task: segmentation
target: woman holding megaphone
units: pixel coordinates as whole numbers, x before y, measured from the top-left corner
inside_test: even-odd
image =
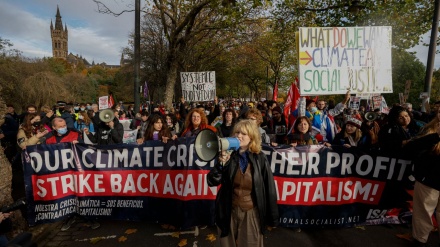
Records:
[[[262,152],[261,137],[257,124],[251,120],[242,120],[235,125],[233,129],[233,136],[237,137],[240,142],[240,150],[230,153],[223,151],[219,157],[219,161],[209,173],[207,177],[209,187],[221,185],[216,201],[216,223],[220,236],[219,241],[221,247],[230,246],[263,246],[263,235],[266,225],[276,226],[279,218],[275,186],[274,180],[270,166],[265,154]]]

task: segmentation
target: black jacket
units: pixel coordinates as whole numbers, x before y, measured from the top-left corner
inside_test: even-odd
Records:
[[[414,176],[418,182],[437,190],[440,190],[440,155],[436,155],[431,152],[433,147],[440,141],[440,137],[437,133],[433,133],[419,138],[415,138],[405,145],[402,154],[408,158],[412,158],[414,165]]]
[[[110,128],[106,123],[102,122],[99,124],[99,128],[95,131],[95,135],[94,136],[91,132],[87,136],[91,142],[96,143],[100,145],[114,144],[123,143],[123,139],[124,131],[123,126],[116,117],[113,120],[114,124],[114,128],[110,130]]]
[[[266,225],[275,226],[278,224],[279,218],[276,192],[275,185],[271,169],[268,161],[264,153],[260,152],[259,154],[249,153],[249,163],[251,163],[251,168],[253,184],[252,196],[254,202],[254,206],[258,209],[260,226],[260,232],[264,235],[265,227]],[[233,186],[234,175],[235,175],[239,166],[239,156],[238,152],[233,152],[230,159],[223,168],[218,162],[215,167],[210,171],[207,177],[209,187],[210,186],[217,186],[221,183],[221,187],[217,195],[216,202],[216,213],[215,217],[217,226],[221,229],[221,237],[224,237],[228,235],[230,231],[230,226],[232,206]]]

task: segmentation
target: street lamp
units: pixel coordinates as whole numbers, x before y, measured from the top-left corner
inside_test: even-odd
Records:
[[[424,91],[428,93],[428,97],[430,97],[432,81],[432,78],[434,66],[434,62],[436,50],[436,42],[438,34],[439,12],[440,14],[440,0],[436,0],[435,2],[435,6],[433,19],[429,49],[427,63],[426,73],[425,78],[425,82]],[[424,107],[424,102],[422,102],[422,107]]]

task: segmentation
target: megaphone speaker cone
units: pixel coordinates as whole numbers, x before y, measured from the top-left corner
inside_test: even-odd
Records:
[[[113,120],[114,118],[114,114],[113,110],[109,109],[104,109],[106,110],[102,110],[99,114],[99,119],[103,122],[107,123]]]
[[[216,157],[219,150],[219,144],[217,135],[211,130],[207,129],[200,131],[196,138],[195,143],[195,150],[197,155],[201,160],[206,161],[210,161]]]

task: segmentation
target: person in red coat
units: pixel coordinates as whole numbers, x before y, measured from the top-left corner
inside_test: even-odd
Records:
[[[184,126],[184,130],[181,135],[181,137],[189,137],[196,136],[201,130],[205,129],[209,129],[217,133],[217,129],[215,127],[208,124],[208,120],[203,110],[199,108],[195,108],[190,111],[186,117]]]
[[[47,144],[53,144],[65,142],[71,142],[75,144],[78,143],[83,143],[83,140],[80,133],[74,129],[68,129],[67,126],[66,122],[63,118],[59,117],[57,117],[52,120],[53,134],[47,138],[45,142]]]

